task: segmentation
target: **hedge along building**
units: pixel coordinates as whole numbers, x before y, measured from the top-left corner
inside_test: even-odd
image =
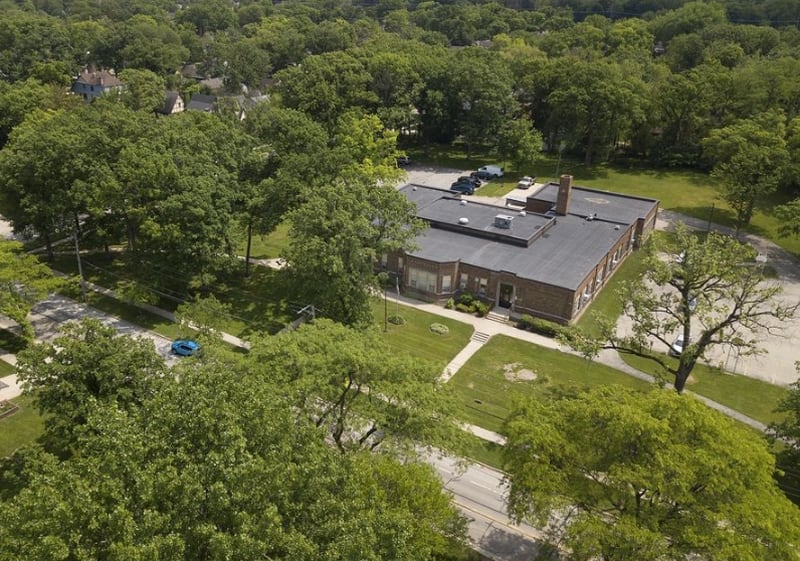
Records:
[[[417,216],[430,226],[416,238],[417,250],[382,257],[381,268],[396,273],[406,292],[430,300],[443,300],[468,292],[514,316],[529,314],[566,324],[578,318],[618,266],[654,229],[658,204],[656,200],[573,186],[572,176],[563,175],[558,183],[546,184],[525,199],[507,199],[516,209],[465,200],[452,192],[418,185],[407,185],[399,190],[417,206]]]

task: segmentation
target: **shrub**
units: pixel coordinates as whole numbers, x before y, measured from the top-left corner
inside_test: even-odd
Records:
[[[521,316],[517,323],[517,327],[549,337],[554,338],[561,334],[565,328],[559,324],[546,320],[538,318],[526,314]]]
[[[395,325],[403,325],[407,322],[406,321],[402,316],[398,315],[393,315],[389,316],[387,321]]]
[[[430,325],[430,331],[431,331],[440,335],[445,335],[449,333],[449,328],[445,325],[438,323],[434,323]]]
[[[458,301],[459,304],[463,304],[467,306],[468,306],[472,305],[475,300],[475,298],[472,294],[466,293],[464,293],[459,296]]]
[[[470,305],[461,303],[457,303],[455,306],[455,310],[465,313],[473,313],[473,307]]]
[[[488,304],[479,301],[475,301],[473,305],[474,310],[476,314],[480,317],[484,317],[488,313],[490,308]]]
[[[455,302],[453,298],[449,298],[445,304],[445,309],[454,309],[455,307]]]

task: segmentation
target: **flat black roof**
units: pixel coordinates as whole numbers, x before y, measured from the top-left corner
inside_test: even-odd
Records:
[[[420,186],[408,185],[400,189],[409,199],[417,204],[417,216],[435,227],[484,238],[501,240],[515,245],[528,246],[552,224],[554,218],[535,213],[531,213],[463,199],[451,192]]]
[[[647,205],[635,203],[632,211],[616,211],[619,199],[625,199],[624,195],[611,194],[608,203],[588,201],[593,204],[615,210],[616,221],[598,218],[592,221],[575,214],[553,217],[529,212],[524,213],[504,207],[469,201],[463,206],[460,199],[449,191],[416,185],[407,185],[399,190],[418,206],[418,216],[432,225],[415,239],[419,249],[408,254],[424,259],[440,263],[456,261],[494,271],[505,271],[523,278],[576,291],[582,282],[626,232],[627,228],[619,223],[623,217],[637,215],[625,224],[634,223],[639,217],[639,213],[647,207],[647,213],[657,201],[650,201]],[[513,217],[510,230],[494,227],[494,218],[497,214]],[[572,202],[589,195],[588,190],[580,189],[578,194],[573,187]],[[468,224],[459,224],[460,218],[468,218]],[[519,241],[526,240],[528,246]]]
[[[657,200],[577,186],[572,187],[568,213],[583,217],[595,214],[597,219],[608,220],[622,224],[631,224],[639,218],[643,218],[658,204]],[[559,187],[558,183],[547,183],[536,192],[526,198],[552,203],[555,206]]]

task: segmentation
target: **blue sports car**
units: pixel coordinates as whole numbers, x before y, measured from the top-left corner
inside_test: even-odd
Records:
[[[175,354],[182,356],[192,356],[198,353],[201,347],[196,341],[185,339],[180,339],[173,342],[171,346],[171,351]]]

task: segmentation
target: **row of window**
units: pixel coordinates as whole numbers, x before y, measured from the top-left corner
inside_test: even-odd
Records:
[[[420,269],[413,267],[409,267],[409,286],[415,288],[429,292],[437,293],[437,275],[433,272]],[[474,283],[475,291],[480,295],[486,295],[488,284],[488,278],[482,277],[474,277]],[[451,275],[441,275],[441,293],[449,293],[453,292],[452,281]],[[459,280],[459,290],[468,290],[469,276],[467,273],[461,273]]]

